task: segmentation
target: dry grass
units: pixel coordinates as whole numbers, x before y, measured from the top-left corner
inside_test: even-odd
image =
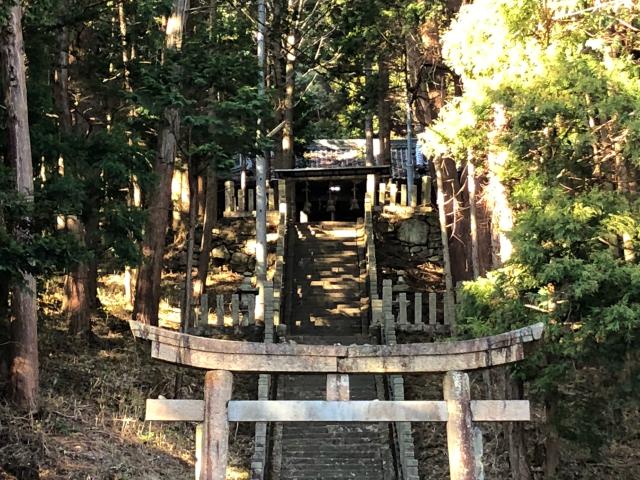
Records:
[[[94,319],[94,335],[88,338],[74,338],[67,335],[65,322],[56,313],[59,309],[59,300],[54,296],[43,296],[40,324],[41,408],[36,416],[20,415],[7,404],[0,404],[0,479],[149,479],[192,479],[194,474],[194,425],[185,423],[167,424],[143,422],[145,398],[174,397],[177,367],[151,360],[146,344],[134,341],[128,330],[129,309],[123,297],[115,294],[113,286],[117,279],[107,277],[101,285],[101,297],[104,313]],[[253,425],[242,424],[232,428],[228,478],[247,479],[252,448]],[[181,368],[183,374],[181,396],[185,398],[202,398],[203,373]],[[257,380],[255,376],[244,375],[235,377],[234,398],[256,398]],[[224,338],[235,338],[232,332],[224,331]]]

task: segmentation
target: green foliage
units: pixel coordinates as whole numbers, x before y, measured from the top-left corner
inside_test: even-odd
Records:
[[[465,94],[445,107],[439,121],[422,137],[427,153],[464,160],[471,150],[481,171],[488,171],[483,159],[494,154],[506,160],[500,171],[494,171],[506,185],[515,221],[510,237],[515,249],[512,259],[502,268],[465,286],[459,326],[468,335],[494,333],[542,320],[548,325],[544,344],[519,371],[530,382],[535,393],[557,408],[554,419],[564,437],[597,448],[607,432],[599,431],[603,419],[602,412],[579,400],[576,390],[595,399],[625,398],[639,391],[640,379],[633,353],[640,345],[640,265],[623,254],[622,238],[627,239],[624,247],[637,255],[640,238],[640,203],[629,183],[637,181],[640,130],[637,116],[640,99],[637,29],[640,24],[640,9],[604,5],[587,14],[572,14],[583,5],[578,1],[554,10],[535,0],[480,0],[464,7],[445,38],[443,50],[449,63],[464,80]],[[505,111],[505,125],[496,128],[494,115],[498,107]]]

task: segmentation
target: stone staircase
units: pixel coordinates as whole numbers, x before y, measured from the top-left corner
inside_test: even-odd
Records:
[[[357,232],[353,223],[337,222],[324,222],[317,224],[301,224],[296,226],[295,258],[291,313],[287,323],[290,333],[285,340],[303,344],[358,344],[373,343],[369,337],[362,334],[361,297],[361,282],[357,243]],[[272,479],[288,480],[353,479],[390,480],[395,479],[388,424],[330,423],[284,423],[278,427],[278,440],[280,452],[274,464]],[[281,375],[278,380],[278,400],[326,400],[326,375]],[[350,397],[353,401],[378,399],[382,389],[376,386],[376,378],[372,375],[351,375],[350,380]]]

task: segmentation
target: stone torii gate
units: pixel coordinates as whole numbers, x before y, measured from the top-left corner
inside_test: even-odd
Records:
[[[498,335],[465,341],[395,345],[391,346],[365,345],[341,346],[255,343],[222,340],[192,336],[131,321],[130,325],[134,336],[152,341],[151,354],[153,358],[177,364],[205,369],[204,400],[147,399],[146,420],[201,422],[203,426],[199,471],[199,480],[225,480],[227,462],[229,422],[446,422],[451,480],[479,480],[481,471],[476,464],[474,450],[481,448],[473,433],[473,422],[530,421],[530,409],[528,400],[471,400],[468,371],[512,363],[524,359],[524,344],[540,339],[543,333],[543,324],[537,324]],[[231,401],[233,372],[319,374],[327,374],[327,399],[322,401]],[[349,401],[349,374],[403,374],[444,372],[444,401]]]

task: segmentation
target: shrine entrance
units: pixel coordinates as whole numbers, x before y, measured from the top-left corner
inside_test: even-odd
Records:
[[[305,213],[308,222],[331,221],[345,221],[354,222],[365,215],[363,201],[366,189],[366,180],[346,180],[336,179],[334,180],[306,180],[296,182],[296,211]]]
[[[390,166],[372,166],[370,167],[337,167],[315,168],[301,168],[275,171],[277,178],[285,180],[291,184],[292,202],[295,207],[294,218],[302,223],[328,221],[341,221],[354,222],[359,218],[364,218],[364,200],[367,189],[367,176],[375,175],[378,181],[383,181],[389,177]]]

